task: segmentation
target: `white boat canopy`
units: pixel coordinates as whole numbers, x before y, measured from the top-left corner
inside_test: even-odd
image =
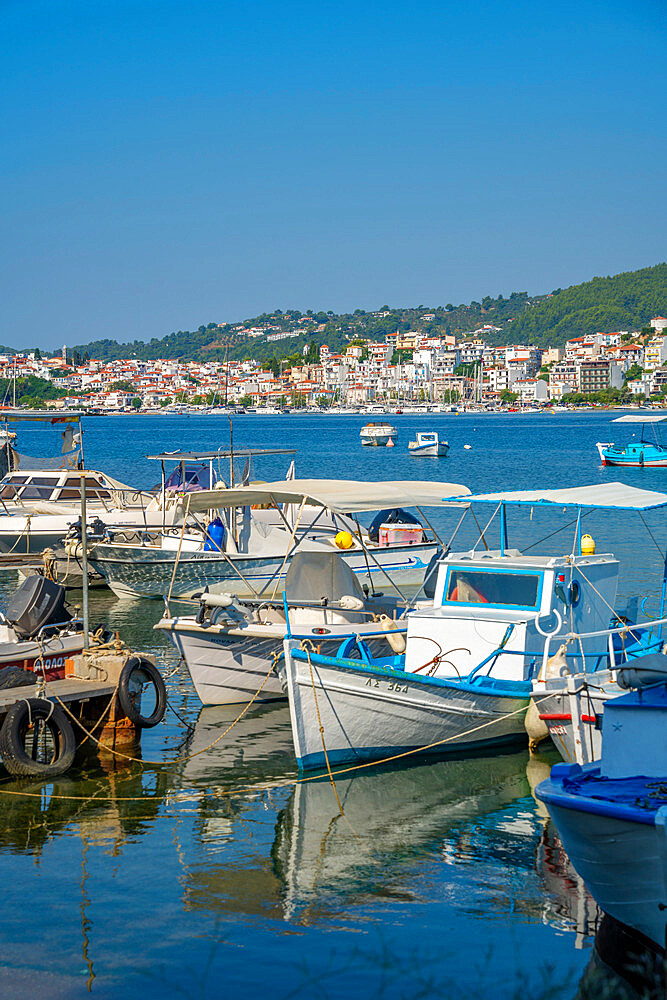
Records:
[[[643,489],[617,482],[577,487],[554,489],[503,492],[486,494],[468,495],[464,500],[469,503],[480,503],[497,504],[563,507],[580,507],[610,509],[647,510],[667,506],[667,494]]]
[[[370,512],[387,508],[428,506],[435,507],[452,506],[449,497],[461,500],[471,492],[462,484],[425,481],[368,482],[352,480],[306,479],[293,479],[273,482],[193,492],[180,502],[184,509],[188,503],[191,512],[268,503],[306,503],[306,505],[323,507],[339,514]]]
[[[662,414],[650,413],[648,414],[629,414],[618,417],[611,421],[613,423],[658,423],[667,420],[667,414]]]

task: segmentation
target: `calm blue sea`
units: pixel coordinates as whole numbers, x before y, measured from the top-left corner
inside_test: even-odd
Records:
[[[0,780],[0,876],[4,906],[0,975],[0,997],[127,998],[361,998],[555,998],[576,996],[582,978],[622,993],[596,966],[592,948],[600,915],[559,845],[556,832],[531,791],[557,758],[548,750],[531,760],[525,752],[371,770],[336,782],[346,817],[341,819],[328,781],[296,785],[288,711],[282,706],[250,712],[216,748],[194,757],[233,720],[236,710],[201,708],[187,676],[161,634],[151,630],[162,610],[158,602],[120,602],[104,591],[91,596],[94,618],[116,629],[136,649],[153,650],[166,673],[171,709],[164,724],[144,734],[143,759],[167,763],[124,766],[91,758],[83,768],[49,784]],[[623,481],[656,490],[667,484],[667,471],[601,469],[594,442],[611,439],[610,414],[395,417],[399,436],[394,450],[360,448],[359,430],[366,418],[294,415],[275,417],[244,415],[234,420],[234,446],[295,448],[297,475],[378,480],[419,478],[466,485],[474,492]],[[146,462],[146,454],[175,449],[204,450],[229,446],[230,424],[225,417],[125,416],[85,420],[86,462],[132,485],[147,487],[159,481],[159,464]],[[659,587],[667,535],[664,514],[592,514],[585,523],[601,551],[614,551],[622,562],[621,595],[653,595]],[[510,516],[510,542],[544,551],[570,552],[574,529],[569,511],[546,515],[536,510]],[[436,429],[451,445],[450,457],[441,460],[409,457],[406,442],[415,430]],[[24,424],[19,427],[19,450],[32,455],[51,454],[57,431]],[[266,480],[284,475],[290,458],[258,460],[253,474]],[[449,510],[434,515],[435,528],[449,538],[461,512]],[[461,548],[474,544],[474,525],[463,522]],[[0,585],[5,595],[14,582],[8,577]],[[658,610],[651,596],[646,610]]]

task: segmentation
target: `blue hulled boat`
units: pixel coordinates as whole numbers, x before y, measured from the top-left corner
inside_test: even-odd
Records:
[[[635,423],[643,425],[638,440],[634,440],[624,445],[618,445],[612,442],[598,442],[596,446],[603,465],[608,465],[632,467],[656,467],[667,466],[667,448],[661,442],[658,432],[658,424],[667,419],[667,415],[661,414],[629,414],[616,419],[611,423]],[[655,441],[645,441],[645,428],[647,424],[653,426]]]
[[[547,805],[567,854],[602,910],[664,948],[667,928],[667,688],[667,656],[649,656],[650,670],[642,670],[642,660],[636,660],[635,667],[619,670],[620,683],[637,689],[605,704],[602,732],[602,756],[599,764],[560,764],[553,767],[550,777],[536,788],[537,797]]]

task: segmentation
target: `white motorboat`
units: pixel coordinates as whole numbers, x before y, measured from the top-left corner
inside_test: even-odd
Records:
[[[575,488],[468,496],[468,503],[494,503],[500,515],[501,549],[448,554],[440,560],[433,606],[409,612],[405,655],[377,657],[355,636],[332,657],[313,652],[288,634],[285,640],[285,672],[298,767],[321,767],[325,761],[325,747],[329,761],[344,762],[391,757],[395,754],[469,749],[525,738],[525,714],[533,680],[548,661],[550,643],[573,642],[568,658],[573,669],[607,656],[610,612],[616,598],[618,561],[610,554],[535,556],[507,548],[505,504],[567,506],[605,508],[647,509],[667,506],[667,496],[617,484]]]
[[[156,629],[167,632],[185,662],[198,695],[205,706],[246,702],[259,691],[256,701],[270,701],[287,697],[275,670],[266,678],[271,662],[282,656],[282,644],[288,618],[291,628],[325,652],[335,652],[352,627],[361,637],[368,631],[377,632],[377,619],[384,614],[387,624],[397,612],[399,600],[391,595],[365,595],[355,574],[337,552],[295,552],[284,582],[284,595],[273,601],[263,598],[240,600],[227,595],[202,594],[197,615],[166,616],[155,625]],[[373,641],[378,648],[386,648],[385,640],[379,638]]]
[[[390,441],[394,444],[397,436],[397,429],[390,423],[383,421],[377,422],[370,422],[364,425],[360,431],[361,444],[365,446],[383,447],[388,446]]]
[[[408,448],[411,455],[416,456],[439,457],[444,457],[448,454],[449,448],[448,442],[444,441],[440,441],[437,432],[417,432],[416,440],[408,442]]]
[[[408,481],[369,483],[350,480],[289,479],[275,482],[196,492],[180,500],[181,515],[186,520],[201,512],[211,518],[216,511],[222,515],[203,525],[199,535],[175,530],[145,544],[95,543],[89,550],[89,561],[119,597],[161,597],[167,596],[191,598],[207,589],[217,593],[232,592],[243,597],[276,597],[296,548],[302,551],[339,552],[352,571],[373,588],[373,581],[384,582],[388,576],[402,586],[419,586],[439,546],[437,538],[429,535],[413,517],[402,533],[400,523],[386,524],[387,508],[399,509],[415,505],[423,522],[428,523],[419,506],[449,506],[449,497],[468,492],[461,484]],[[377,530],[360,528],[357,513],[382,511]],[[215,526],[217,540],[211,536]]]
[[[0,552],[38,552],[58,545],[66,535],[70,526],[80,517],[81,503],[81,476],[70,469],[9,472],[0,482]],[[88,519],[99,518],[107,525],[119,529],[140,529],[159,528],[173,519],[176,498],[172,495],[163,506],[158,497],[125,485],[99,471],[86,470],[85,478]]]

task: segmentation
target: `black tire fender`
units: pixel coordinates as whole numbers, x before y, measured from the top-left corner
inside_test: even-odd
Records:
[[[151,728],[157,725],[164,717],[167,704],[166,688],[161,674],[154,664],[147,658],[139,655],[130,657],[122,668],[118,685],[118,699],[123,712],[132,723],[139,728]],[[155,690],[156,702],[154,711],[148,716],[142,715],[140,707],[137,703],[137,694],[139,690],[139,685],[146,682],[151,683]]]
[[[67,771],[73,762],[76,748],[76,742],[73,729],[63,710],[56,704],[45,699],[29,698],[17,702],[10,707],[0,730],[0,756],[7,771],[12,775],[18,777],[56,777]],[[34,759],[26,750],[25,739],[30,723],[40,722],[48,728],[54,745],[54,754],[50,762],[45,762]]]

